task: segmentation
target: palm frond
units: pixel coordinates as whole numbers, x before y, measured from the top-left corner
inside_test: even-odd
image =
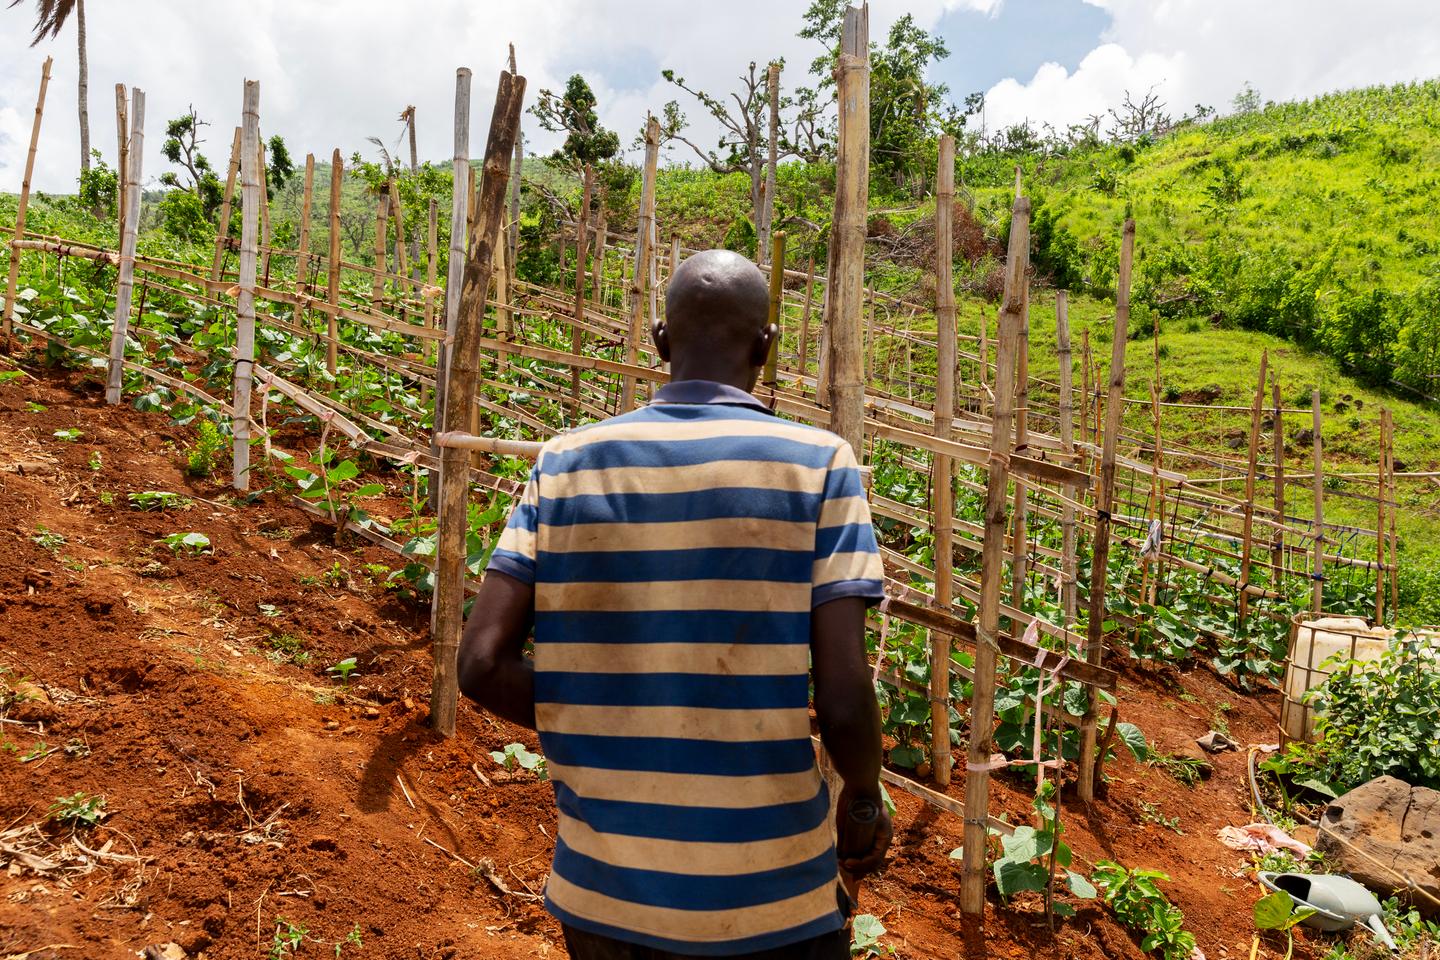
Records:
[[[34,31],[34,37],[31,46],[37,45],[44,40],[57,36],[75,9],[77,0],[35,0],[36,20]],[[18,6],[24,0],[12,0],[8,7]]]

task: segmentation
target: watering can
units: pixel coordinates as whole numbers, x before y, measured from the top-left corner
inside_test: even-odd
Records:
[[[1346,930],[1358,922],[1364,925],[1390,950],[1398,953],[1398,948],[1386,928],[1382,917],[1383,909],[1375,896],[1361,884],[1347,877],[1333,875],[1263,872],[1258,875],[1262,884],[1272,890],[1283,891],[1290,895],[1297,905],[1312,908],[1316,912],[1302,921],[1305,925],[1324,931]]]

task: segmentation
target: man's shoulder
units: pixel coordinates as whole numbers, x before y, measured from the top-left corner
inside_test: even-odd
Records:
[[[574,451],[594,443],[619,440],[660,441],[671,439],[702,439],[711,431],[716,438],[740,435],[761,438],[770,437],[835,450],[844,444],[844,440],[828,430],[808,424],[787,420],[766,412],[747,407],[715,404],[711,405],[687,405],[688,417],[677,417],[669,405],[653,405],[575,428],[546,441],[541,448],[541,459]]]

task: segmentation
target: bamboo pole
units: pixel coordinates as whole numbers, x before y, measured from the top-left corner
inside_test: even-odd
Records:
[[[1074,432],[1073,373],[1070,331],[1068,316],[1068,293],[1064,290],[1057,290],[1056,298],[1057,352],[1059,367],[1059,397],[1058,420],[1062,452],[1069,455],[1074,453]],[[1075,621],[1077,609],[1077,587],[1076,526],[1075,503],[1078,499],[1076,484],[1065,484],[1061,519],[1062,535],[1062,572],[1060,590],[1063,626],[1069,629]]]
[[[507,233],[507,262],[513,271],[518,261],[518,234],[521,204],[524,150],[523,144],[524,139],[523,132],[517,133],[510,181],[509,222]],[[510,42],[508,52],[508,65],[510,74],[518,76],[515,54],[514,44]]]
[[[587,163],[583,169],[582,196],[576,232],[577,241],[577,258],[575,276],[575,295],[571,343],[572,352],[577,359],[583,354],[584,332],[582,328],[585,312],[585,283],[587,268],[588,219],[594,185],[594,168]],[[570,413],[572,422],[578,421],[580,414],[581,368],[577,365],[571,369]]]
[[[808,258],[805,285],[805,291],[798,347],[798,356],[797,369],[802,377],[807,374],[808,352],[813,297],[814,275],[814,255],[812,250]]]
[[[394,225],[396,274],[401,277],[410,275],[406,245],[406,236],[404,222],[404,215],[397,184],[395,178],[391,177],[387,182],[391,218]]]
[[[234,192],[241,163],[242,129],[238,125],[234,130],[232,141],[232,147],[217,225],[216,246],[210,278],[218,283],[222,279],[225,254],[229,240],[229,230],[232,213]]]
[[[946,134],[939,138],[937,153],[936,252],[935,256],[937,347],[937,368],[934,422],[934,435],[950,440],[955,410],[955,389],[958,352],[953,274],[953,219],[955,147],[953,136]],[[929,635],[932,775],[942,789],[950,784],[952,762],[949,714],[950,690],[951,637],[933,629]],[[936,604],[948,610],[953,602],[954,530],[953,459],[943,455],[935,455],[932,493]]]
[[[604,265],[607,231],[606,192],[602,186],[597,205],[598,224],[596,228],[592,270],[591,291],[592,300],[603,308],[606,304],[604,293]]]
[[[128,156],[128,96],[126,86],[118,82],[115,86],[117,137],[117,248],[123,241],[124,225],[126,221],[127,196]]]
[[[768,323],[775,332],[768,353],[763,375],[763,384],[768,387],[773,397],[778,385],[778,361],[780,348],[783,296],[784,259],[786,236],[784,231],[776,231],[773,235],[769,274],[769,296]]]
[[[1088,620],[1084,651],[1087,662],[1098,666],[1102,662],[1111,526],[1111,514],[1114,498],[1117,447],[1121,422],[1125,381],[1125,350],[1128,334],[1135,226],[1133,220],[1127,219],[1124,223],[1118,276],[1108,393],[1105,406],[1105,423],[1100,470],[1096,481],[1094,505],[1097,513],[1092,540],[1092,558],[1088,600]],[[1081,745],[1079,759],[1078,796],[1084,803],[1093,802],[1098,770],[1096,709],[1093,688],[1086,688],[1087,707],[1081,723]]]
[[[1017,196],[1014,203],[1007,256],[1005,294],[998,321],[996,362],[987,479],[978,612],[964,808],[965,816],[960,897],[961,910],[982,925],[985,900],[990,747],[993,735],[996,663],[1000,633],[1000,595],[1005,558],[1007,492],[1014,412],[1015,370],[1028,264],[1030,200]]]
[[[469,139],[471,72],[466,66],[456,70],[456,86],[454,116],[454,145],[452,163],[452,194],[451,227],[445,299],[445,320],[446,340],[441,344],[436,379],[436,401],[434,418],[434,432],[450,429],[442,419],[450,408],[446,395],[448,376],[459,313],[459,300],[465,266],[469,197],[466,187],[470,179]],[[431,456],[439,459],[439,449],[432,444]],[[459,428],[465,421],[456,420],[453,428]]]
[[[247,490],[249,476],[250,401],[253,372],[255,320],[255,289],[257,273],[257,235],[264,202],[261,196],[261,174],[263,169],[259,130],[259,82],[246,80],[244,89],[242,163],[242,229],[238,278],[236,360],[234,378],[232,417],[233,455],[233,486],[238,490]]]
[[[1254,502],[1258,467],[1259,436],[1268,366],[1268,351],[1264,351],[1261,358],[1258,383],[1251,409],[1251,421],[1249,437],[1246,481],[1242,509],[1243,513],[1241,555],[1239,578],[1241,590],[1237,603],[1237,629],[1243,633],[1248,612],[1249,594],[1244,588],[1249,585],[1253,544]]]
[[[143,172],[143,151],[146,96],[143,90],[136,88],[132,91],[127,176],[127,214],[122,233],[119,262],[119,274],[107,372],[106,403],[113,405],[121,403],[124,367],[124,357],[132,299],[141,194],[140,188]],[[12,252],[12,265],[17,257]],[[16,219],[23,223],[23,214]]]
[[[770,239],[773,227],[774,196],[777,189],[778,146],[779,136],[779,81],[781,68],[779,62],[773,60],[768,66],[766,83],[769,114],[768,139],[768,156],[765,179],[763,185],[761,209],[756,211],[759,228],[757,248],[761,266],[765,266],[765,258],[770,249]]]
[[[13,314],[16,300],[20,257],[19,249],[15,244],[24,239],[26,219],[35,160],[45,101],[53,58],[47,57],[43,64],[25,169],[17,209],[9,260],[3,312],[3,327],[4,349],[8,352],[11,348],[10,342],[13,330]]]
[[[1377,466],[1376,485],[1377,520],[1376,531],[1377,550],[1376,571],[1375,623],[1382,626],[1385,622],[1385,601],[1386,523],[1386,493],[1387,489],[1384,416],[1384,409],[1382,407],[1379,428],[1379,457]]]
[[[1321,613],[1323,603],[1324,525],[1323,503],[1324,487],[1322,456],[1322,414],[1320,390],[1312,389],[1312,485],[1314,533],[1312,571],[1312,613]]]
[[[1027,547],[1028,485],[1017,475],[1014,481],[1012,527],[1010,596],[1012,607],[1023,610],[1024,591],[1028,570]],[[1016,362],[1015,450],[1023,453],[1029,446],[1028,415],[1029,391],[1028,345],[1030,333],[1029,316],[1029,287],[1028,277],[1022,299],[1021,322]],[[1019,171],[1017,167],[1017,197],[1019,193]],[[1018,629],[1019,624],[1012,624],[1012,629]]]
[[[340,227],[340,218],[344,169],[343,159],[337,147],[332,154],[330,178],[328,255],[327,270],[327,303],[338,309],[340,305],[339,291],[342,261]],[[338,312],[327,312],[327,347],[326,362],[327,372],[333,377],[337,373],[338,357]]]
[[[372,278],[372,290],[371,295],[372,307],[378,311],[383,310],[385,274],[389,273],[387,245],[387,215],[388,197],[383,193],[377,198],[376,217],[373,250],[376,271]]]
[[[1394,427],[1392,411],[1387,407],[1383,412],[1386,429],[1387,476],[1389,483],[1389,499],[1390,503],[1388,536],[1389,542],[1389,572],[1392,615],[1398,615],[1398,564],[1396,518],[1398,511],[1398,490],[1396,480],[1394,449]]]
[[[982,413],[988,409],[985,399],[989,391],[988,357],[989,353],[988,334],[988,321],[983,305],[979,314],[978,372],[978,379],[981,389],[981,400],[980,409]]]
[[[455,289],[454,348],[446,374],[452,382],[446,387],[443,423],[462,424],[477,386],[485,307],[497,243],[501,240],[505,195],[515,139],[518,135],[525,80],[508,72],[500,74],[496,100],[486,145],[477,216],[469,228],[469,255],[463,265],[463,289]],[[465,594],[466,523],[470,488],[467,451],[450,447],[439,448],[441,461],[433,622],[434,676],[431,697],[431,725],[444,736],[454,736],[458,702],[457,654],[462,629]],[[457,186],[468,178],[456,176]]]
[[[307,280],[311,256],[310,247],[310,232],[313,207],[313,192],[315,159],[313,153],[307,153],[306,160],[297,257],[296,262],[296,285],[299,293],[308,294],[308,284]]]
[[[829,338],[828,388],[832,430],[852,445],[858,461],[863,459],[864,395],[863,315],[864,311],[864,250],[868,204],[870,85],[868,53],[868,7],[846,9],[837,74],[839,126],[835,202],[824,322]]]
[[[635,267],[631,282],[630,322],[626,345],[626,361],[633,365],[639,362],[649,291],[651,256],[651,247],[655,205],[655,187],[659,142],[659,122],[652,115],[647,122],[644,135],[645,155],[635,251]],[[637,381],[632,375],[622,378],[622,388],[619,412],[627,412],[635,407]]]
[[[1278,370],[1272,369],[1271,377],[1273,430],[1273,453],[1274,457],[1273,502],[1276,515],[1283,523],[1285,515],[1286,501],[1286,486],[1284,456],[1284,436],[1281,399],[1281,389],[1278,377]],[[1273,535],[1271,554],[1271,566],[1278,571],[1283,571],[1285,559],[1283,531],[1277,529]]]

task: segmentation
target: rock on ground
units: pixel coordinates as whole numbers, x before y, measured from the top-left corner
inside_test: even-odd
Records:
[[[1413,786],[1394,777],[1382,776],[1346,793],[1327,806],[1320,819],[1316,848],[1335,872],[1346,873],[1383,896],[1398,893],[1428,916],[1440,913],[1440,829],[1440,791]],[[1406,891],[1407,880],[1422,892]]]

